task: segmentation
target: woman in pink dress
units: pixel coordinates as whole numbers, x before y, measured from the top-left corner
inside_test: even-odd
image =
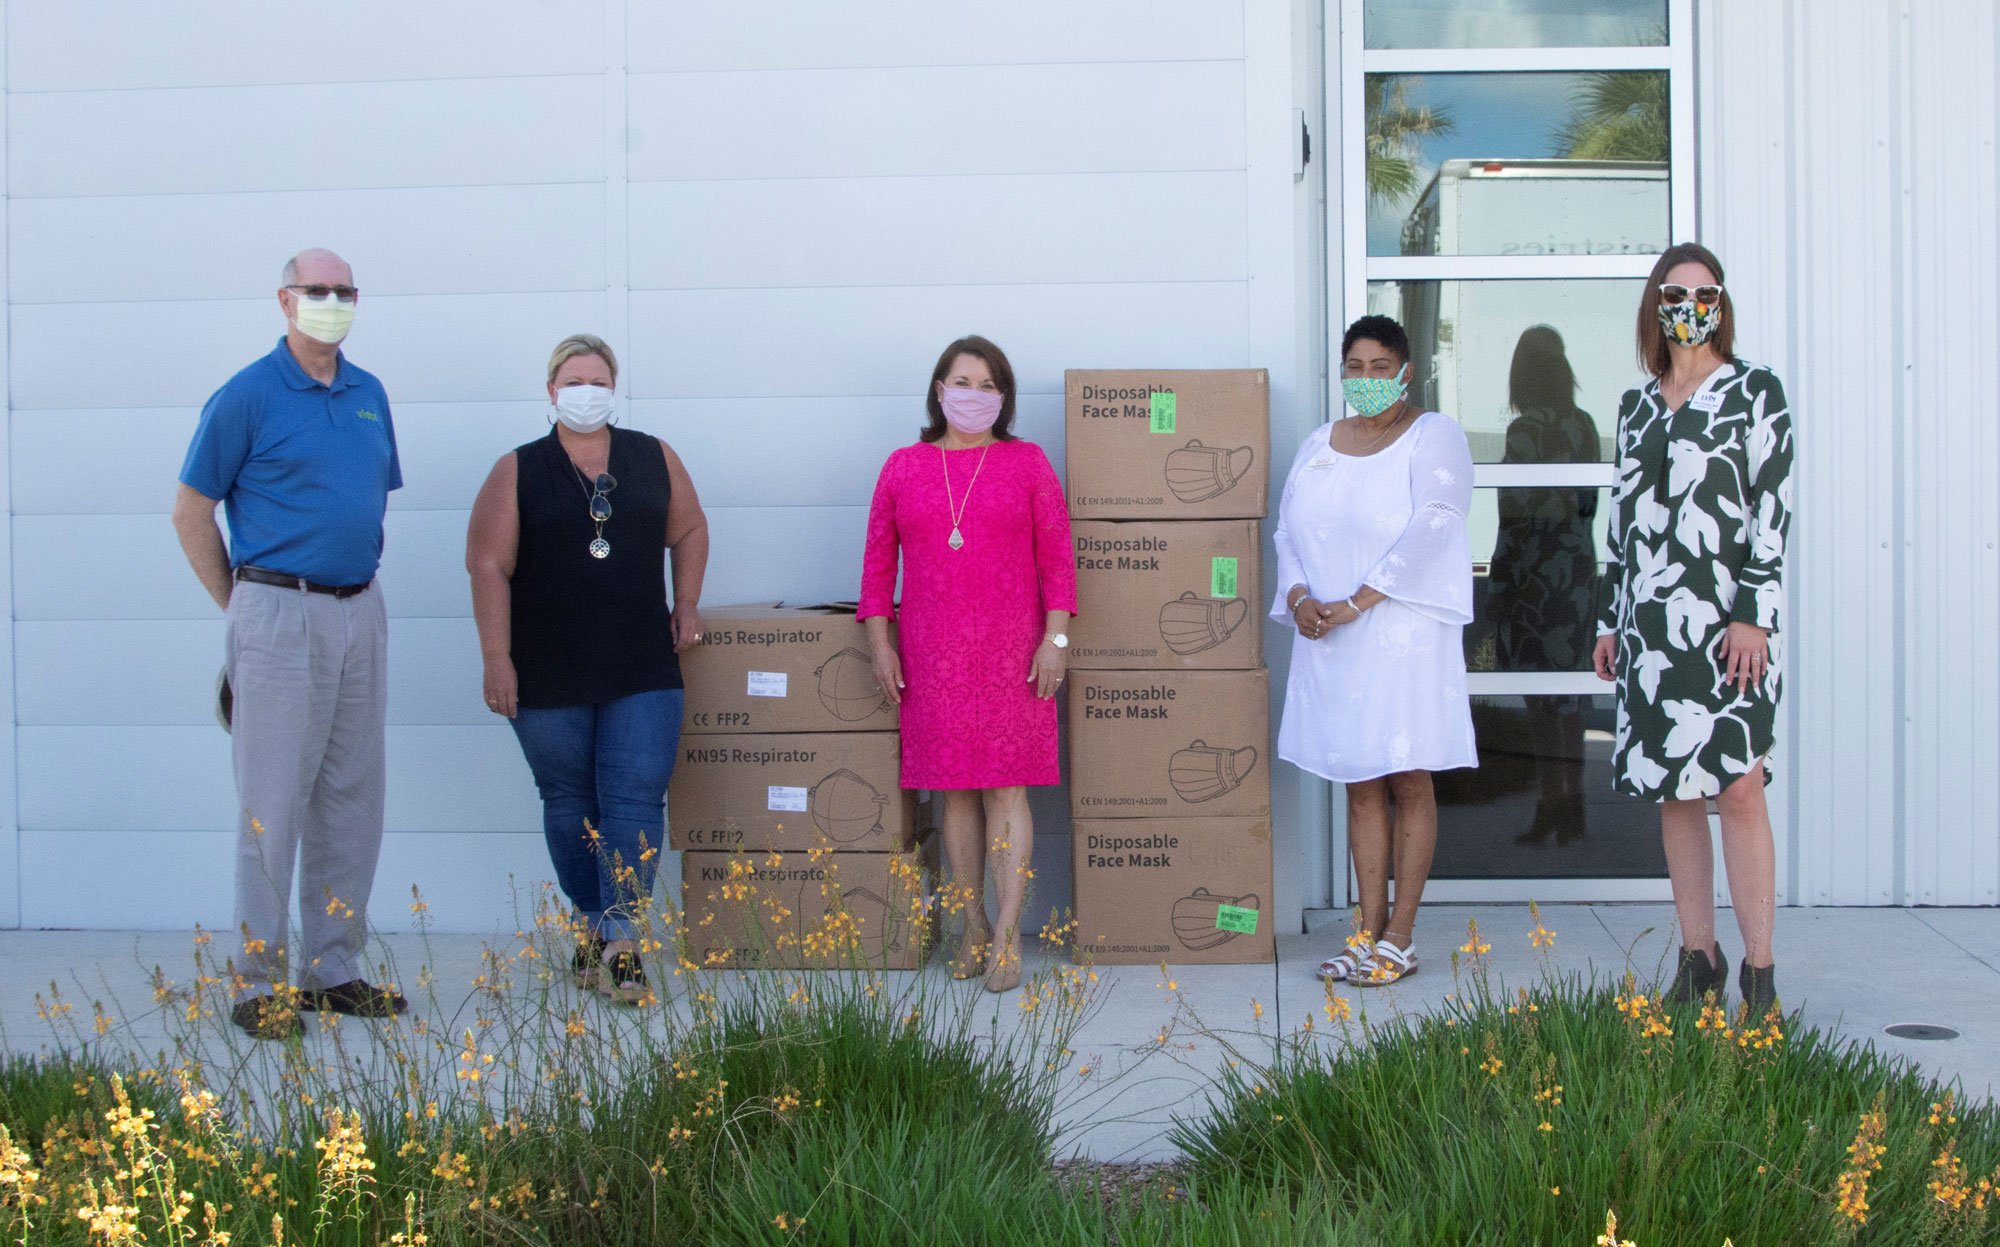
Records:
[[[1067,508],[1061,487],[1042,449],[1011,434],[1016,395],[1013,371],[998,346],[971,335],[947,346],[934,370],[920,443],[893,451],[881,471],[871,505],[859,609],[873,643],[875,676],[900,708],[903,787],[941,793],[944,846],[965,919],[953,976],[966,979],[984,971],[986,989],[1001,993],[1018,985],[1021,975],[1019,922],[1033,841],[1026,786],[1058,783],[1056,692],[1063,678],[1067,625],[1077,604]],[[989,854],[998,901],[998,943],[984,909],[984,880]],[[901,555],[901,604],[894,598]]]

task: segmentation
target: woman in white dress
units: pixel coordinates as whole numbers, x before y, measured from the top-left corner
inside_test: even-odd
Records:
[[[1271,616],[1296,628],[1278,755],[1306,771],[1347,786],[1349,843],[1361,894],[1361,930],[1319,968],[1324,978],[1372,986],[1390,983],[1417,971],[1413,924],[1435,850],[1438,817],[1430,772],[1478,765],[1462,649],[1462,628],[1472,620],[1472,573],[1466,525],[1473,469],[1465,435],[1455,420],[1407,402],[1409,345],[1401,325],[1387,316],[1365,316],[1346,330],[1342,348],[1344,397],[1358,414],[1321,427],[1300,447],[1284,488],[1275,538],[1281,585]],[[1397,886],[1393,913],[1387,892],[1392,856]]]

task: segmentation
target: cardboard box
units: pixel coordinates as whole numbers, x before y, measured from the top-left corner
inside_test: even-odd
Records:
[[[1069,665],[1078,669],[1246,669],[1261,666],[1265,608],[1262,600],[1260,524],[1254,520],[1170,522],[1079,521],[1071,525],[1080,610],[1069,628]]]
[[[1260,518],[1266,514],[1270,458],[1268,373],[1254,370],[1069,370],[1066,374],[1066,486],[1072,519],[1177,519]]]
[[[920,966],[929,949],[923,928],[913,917],[928,894],[925,852],[927,846],[905,853],[769,853],[690,851],[682,855],[685,928],[691,959],[703,967],[912,969]]]
[[[1075,822],[1072,835],[1074,913],[1080,958],[1103,964],[1153,964],[1268,963],[1274,959],[1272,830],[1269,819],[1235,818],[1083,819]]]
[[[1075,818],[1268,817],[1270,813],[1268,673],[1259,669],[1247,671],[1073,671],[1068,678],[1068,733],[1072,814]]]
[[[907,850],[916,842],[918,825],[915,793],[900,788],[900,735],[893,732],[845,732],[747,736],[683,735],[668,793],[669,840],[671,849],[807,850],[824,841],[841,852]]]
[[[682,732],[701,735],[794,732],[895,731],[899,717],[874,678],[870,648],[863,625],[848,610],[757,606],[704,610],[704,641],[680,655],[687,700]]]

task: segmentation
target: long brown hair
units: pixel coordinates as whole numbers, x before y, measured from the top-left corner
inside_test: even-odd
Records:
[[[921,441],[928,443],[935,442],[944,435],[947,425],[937,392],[938,387],[948,374],[952,365],[960,355],[968,354],[985,361],[1003,398],[1002,410],[990,432],[999,441],[1015,440],[1011,427],[1016,405],[1016,383],[1011,366],[1004,352],[993,342],[979,335],[966,335],[948,345],[937,360],[926,395],[927,424],[920,432]]]
[[[1666,274],[1681,263],[1700,263],[1709,270],[1719,285],[1725,281],[1722,264],[1712,251],[1698,243],[1684,242],[1669,247],[1659,258],[1646,282],[1637,316],[1637,351],[1641,367],[1654,377],[1662,377],[1669,371],[1671,360],[1670,346],[1659,322],[1660,285],[1666,281]],[[1711,343],[1724,360],[1732,364],[1738,362],[1733,352],[1734,311],[1728,288],[1724,285],[1720,304],[1721,320]]]

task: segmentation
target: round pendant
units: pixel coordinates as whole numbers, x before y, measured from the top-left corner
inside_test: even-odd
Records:
[[[610,544],[600,537],[592,540],[588,548],[592,557],[600,559],[607,558],[610,551]]]
[[[954,527],[948,540],[948,544],[951,549],[956,550],[961,549],[965,543],[963,538],[958,528]]]

